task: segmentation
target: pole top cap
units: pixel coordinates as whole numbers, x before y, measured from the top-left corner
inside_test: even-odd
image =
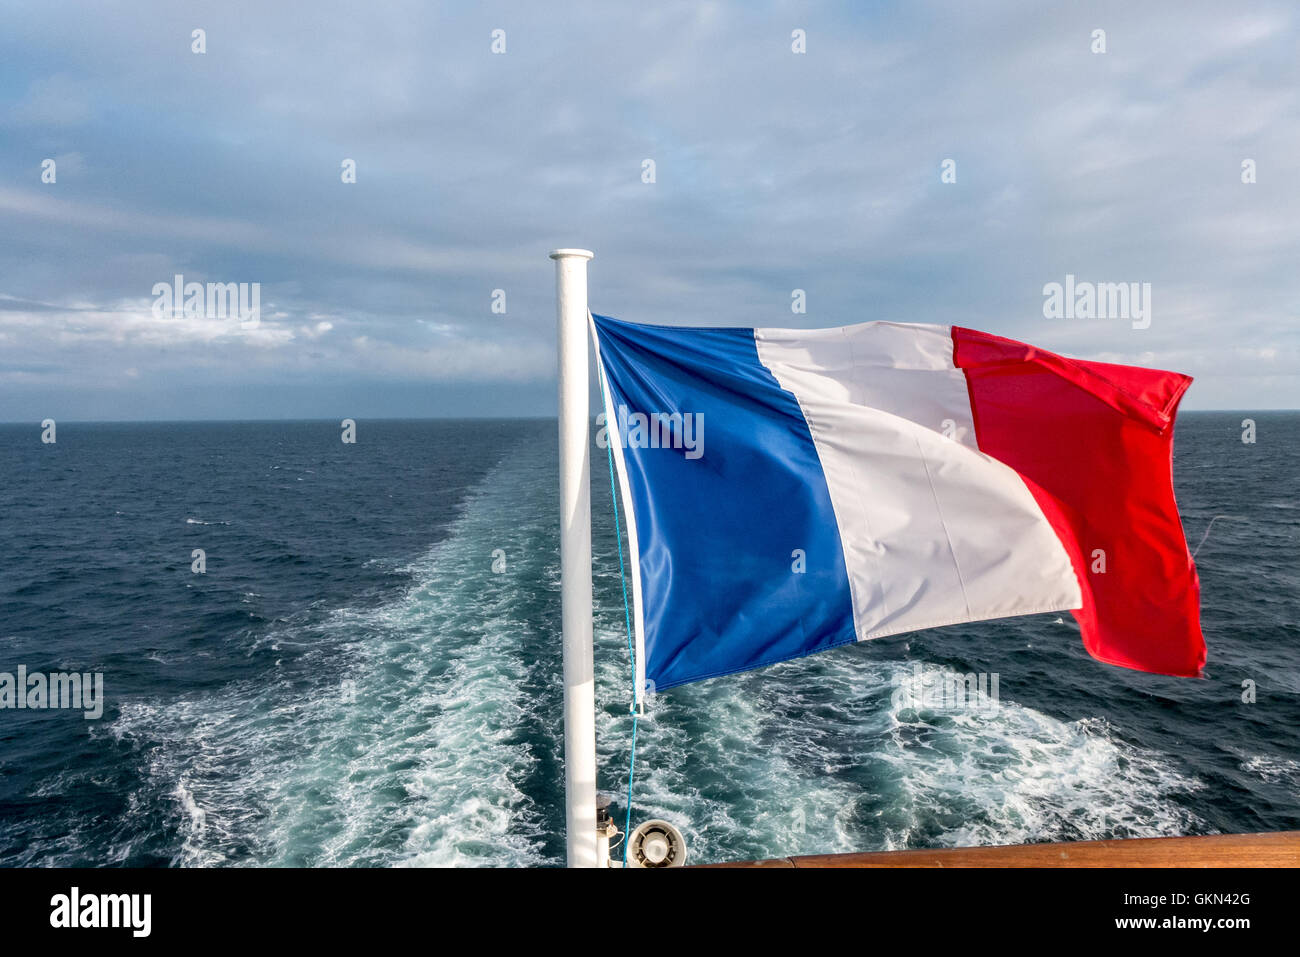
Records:
[[[574,248],[562,248],[553,250],[548,257],[553,259],[570,258],[580,258],[586,260],[594,259],[594,253],[586,249]]]

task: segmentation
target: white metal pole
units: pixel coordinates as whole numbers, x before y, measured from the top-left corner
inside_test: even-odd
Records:
[[[595,723],[592,604],[590,508],[587,262],[594,253],[580,249],[558,249],[549,254],[556,261],[559,404],[559,453],[561,521],[561,566],[567,864],[571,867],[597,867]]]

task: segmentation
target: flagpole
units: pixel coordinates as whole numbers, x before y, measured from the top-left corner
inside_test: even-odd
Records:
[[[568,867],[597,867],[597,830],[595,776],[595,714],[592,609],[590,503],[587,263],[594,253],[580,249],[556,249],[549,254],[556,264],[559,404],[559,470],[560,474],[562,637],[564,697],[566,835]]]

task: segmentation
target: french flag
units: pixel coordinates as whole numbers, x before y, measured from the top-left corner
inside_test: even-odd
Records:
[[[1102,662],[1160,674],[1199,677],[1206,657],[1199,621],[1199,584],[1173,495],[1171,460],[1175,413],[1191,378],[1178,373],[1066,358],[1019,342],[959,327],[881,322],[813,330],[649,326],[593,315],[592,326],[605,406],[597,441],[611,449],[618,468],[630,547],[638,689],[657,689],[772,664],[851,642],[940,626],[1043,612],[1073,611],[1088,653]]]

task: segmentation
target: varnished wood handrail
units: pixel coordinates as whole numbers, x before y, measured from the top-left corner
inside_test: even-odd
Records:
[[[815,855],[703,865],[707,867],[879,868],[904,867],[932,868],[997,867],[1300,867],[1300,831],[1249,834],[1116,840]]]

